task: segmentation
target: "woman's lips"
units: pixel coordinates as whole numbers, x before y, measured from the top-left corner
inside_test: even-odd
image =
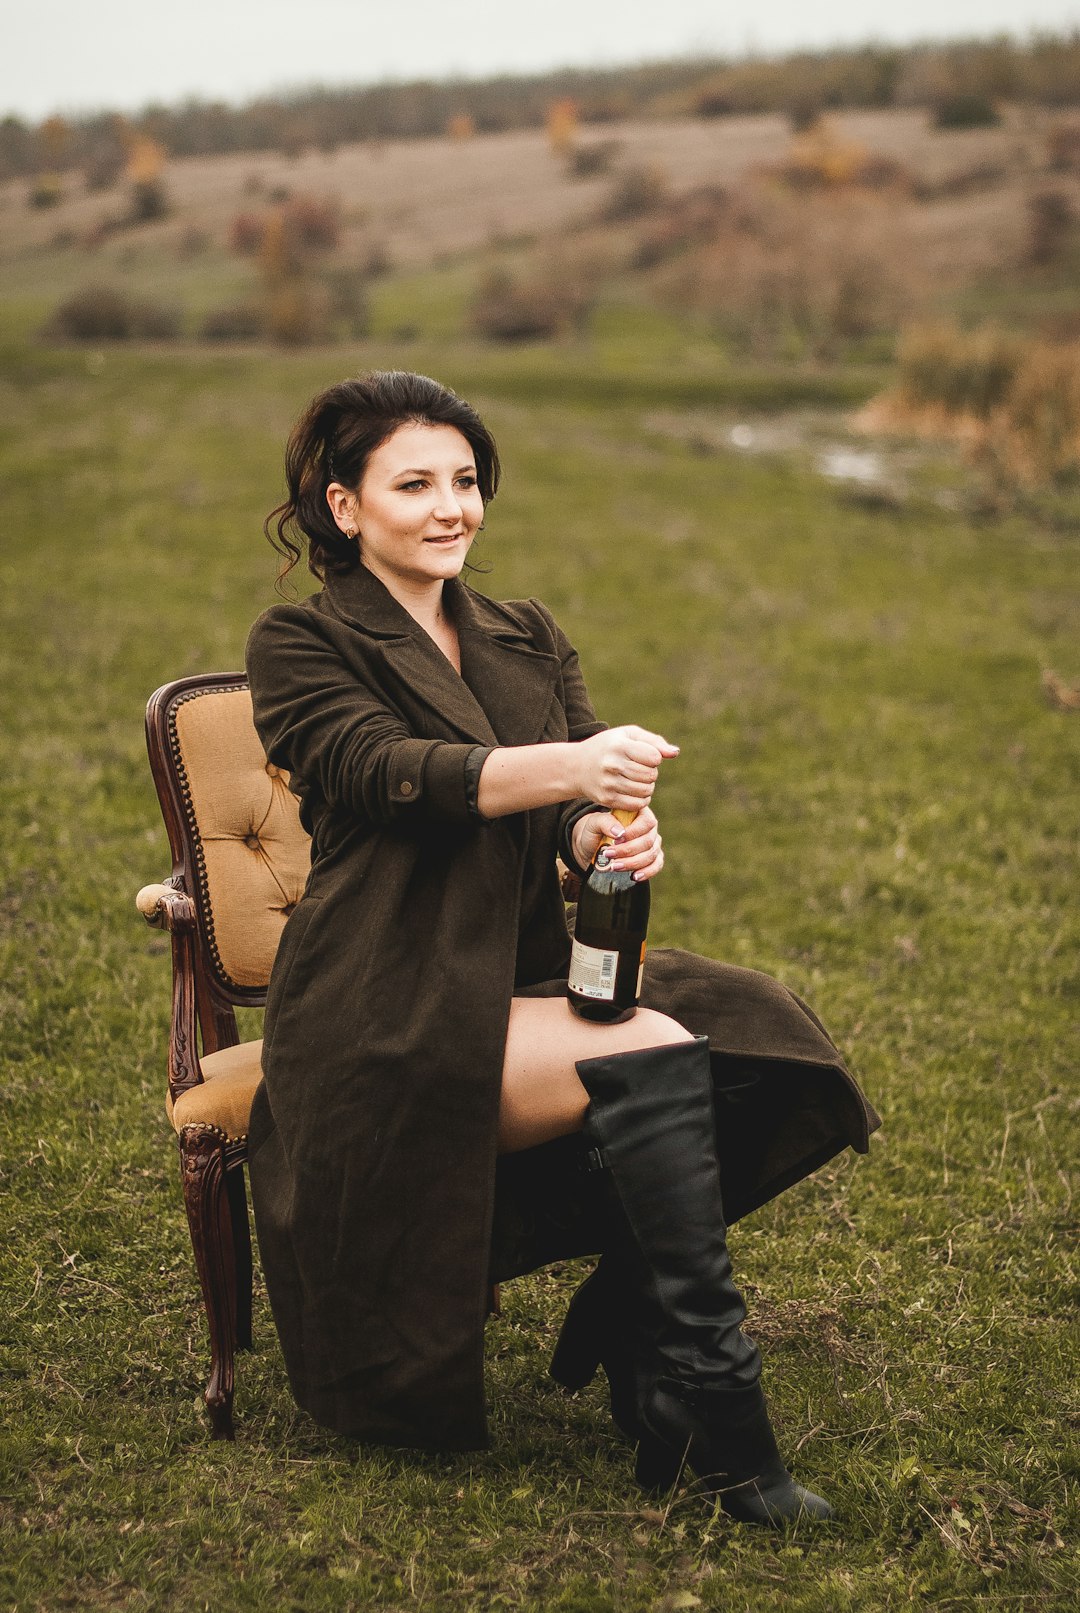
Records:
[[[426,543],[449,544],[464,539],[466,534],[463,532],[450,535],[443,535],[436,537],[431,537],[424,540]]]

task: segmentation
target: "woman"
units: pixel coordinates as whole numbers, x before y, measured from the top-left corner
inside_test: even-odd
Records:
[[[602,1265],[574,1299],[552,1371],[572,1387],[606,1366],[617,1420],[638,1446],[638,1477],[648,1485],[672,1484],[685,1459],[734,1515],[766,1523],[830,1509],[793,1482],[776,1450],[725,1247],[725,1220],[762,1202],[849,1144],[864,1152],[876,1120],[811,1011],[770,978],[677,951],[654,952],[646,963],[641,1010],[623,1025],[581,1022],[564,1001],[569,945],[555,856],[582,872],[606,835],[617,839],[617,862],[647,880],[663,868],[662,843],[650,802],[660,769],[678,747],[636,725],[606,730],[593,713],[572,646],[538,601],[491,602],[459,578],[499,479],[496,445],[472,407],[427,377],[392,371],[341,383],[316,398],[293,431],[286,454],[288,497],[266,528],[291,565],[304,552],[323,589],[306,602],[275,605],[252,628],[247,660],[257,727],[271,763],[288,769],[312,843],[311,879],[281,938],[264,1025],[264,1081],[255,1100],[249,1140],[252,1195],[268,1287],[296,1399],[326,1425],[369,1441],[450,1448],[484,1446],[483,1329],[489,1280],[573,1254],[602,1251]],[[637,814],[624,831],[612,808]]]

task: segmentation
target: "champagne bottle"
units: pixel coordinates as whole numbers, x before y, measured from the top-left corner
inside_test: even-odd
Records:
[[[614,870],[610,865],[611,838],[606,838],[599,847],[579,894],[567,993],[570,1006],[583,1019],[612,1023],[628,1019],[636,1012],[640,991],[650,905],[649,881],[636,881],[629,870]],[[619,809],[614,814],[624,825],[632,822],[636,814]]]

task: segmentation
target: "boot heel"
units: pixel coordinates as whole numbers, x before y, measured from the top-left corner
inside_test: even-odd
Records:
[[[651,1434],[643,1433],[638,1444],[635,1466],[635,1477],[640,1487],[649,1492],[670,1491],[677,1482],[684,1463],[684,1453],[667,1445]]]
[[[601,1365],[603,1329],[603,1296],[595,1272],[585,1280],[572,1297],[548,1369],[550,1377],[569,1391],[579,1391],[592,1381]]]
[[[589,1329],[580,1325],[571,1305],[554,1350],[548,1369],[551,1378],[569,1391],[579,1391],[592,1381],[601,1364],[596,1342]]]

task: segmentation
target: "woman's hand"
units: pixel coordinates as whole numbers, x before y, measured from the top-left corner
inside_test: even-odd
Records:
[[[631,724],[603,731],[573,746],[577,792],[605,807],[638,812],[650,802],[661,762],[678,755],[680,749],[661,736]]]
[[[637,815],[631,824],[624,826],[608,812],[602,810],[580,817],[574,825],[571,838],[574,855],[581,868],[589,867],[602,841],[609,838],[615,841],[610,853],[611,867],[630,870],[638,881],[650,879],[660,872],[664,864],[662,842],[655,814],[646,806]]]

